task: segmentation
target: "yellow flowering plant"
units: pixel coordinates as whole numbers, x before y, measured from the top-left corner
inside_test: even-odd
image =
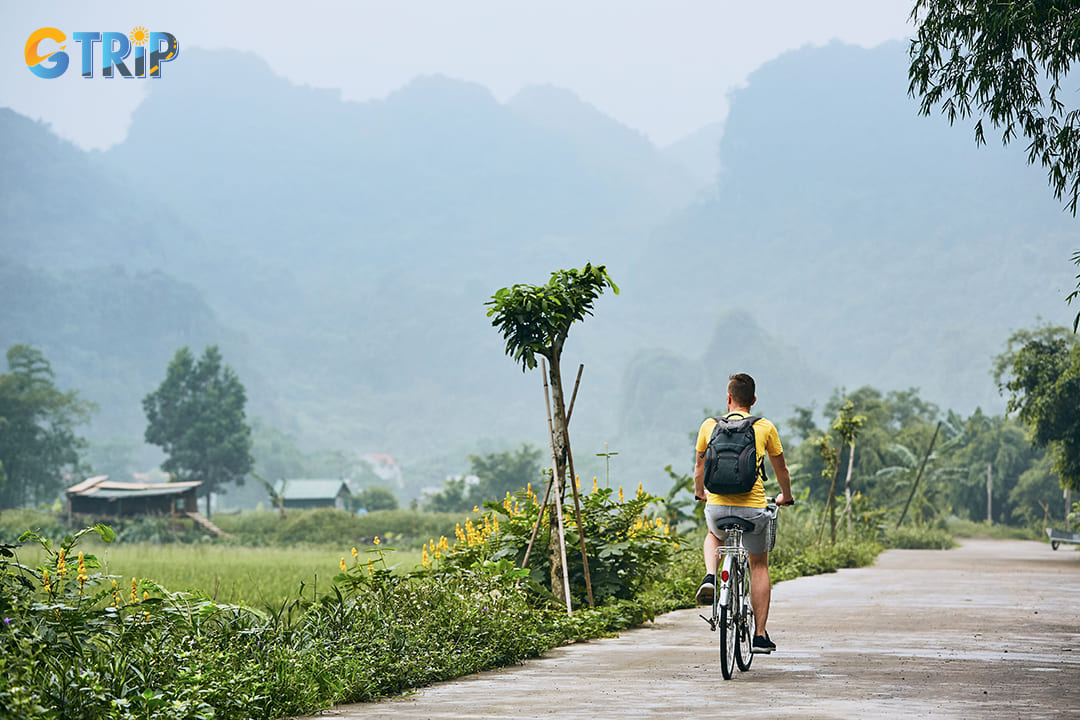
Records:
[[[581,496],[581,513],[585,531],[594,598],[600,603],[609,598],[630,598],[649,576],[666,563],[674,546],[675,536],[663,518],[648,516],[648,507],[659,500],[639,488],[631,499],[609,488],[599,488],[594,484],[592,493]],[[436,565],[434,540],[425,548],[424,569],[450,571],[457,569],[487,567],[519,568],[538,515],[544,512],[531,488],[508,495],[500,502],[484,502],[485,512],[475,523],[470,519],[456,528],[454,544],[440,548],[441,564]],[[579,604],[586,595],[583,568],[580,554],[572,499],[563,508],[566,525],[567,556],[572,590]],[[550,542],[550,522],[542,522],[530,559],[529,575],[532,588],[540,590],[549,576],[547,553],[541,550]]]
[[[77,552],[74,577],[71,577],[70,554],[81,538],[89,533],[97,533],[104,542],[109,543],[115,539],[115,534],[111,528],[100,523],[66,538],[55,549],[53,539],[43,537],[32,531],[24,533],[18,538],[20,543],[37,543],[45,552],[45,563],[32,571],[36,581],[35,591],[40,590],[49,602],[61,605],[71,602],[78,606],[92,606],[113,592],[111,587],[98,587],[105,577],[98,573],[90,574],[91,570],[99,569],[102,565],[94,555]],[[87,596],[87,584],[92,590]]]
[[[385,553],[394,553],[394,548],[384,546],[379,536],[375,536],[372,541],[372,547],[365,550],[366,559],[361,559],[359,550],[354,546],[350,552],[353,562],[347,563],[345,557],[339,559],[339,573],[332,579],[337,587],[347,592],[358,592],[381,588],[391,588],[401,583],[401,577],[394,575],[395,566],[388,566]]]

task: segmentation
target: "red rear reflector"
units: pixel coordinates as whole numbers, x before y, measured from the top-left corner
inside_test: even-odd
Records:
[[[721,572],[721,578],[722,582],[727,582],[729,577],[729,572],[725,570]]]

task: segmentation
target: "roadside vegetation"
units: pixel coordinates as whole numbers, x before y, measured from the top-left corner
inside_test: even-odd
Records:
[[[112,529],[101,524],[58,541],[27,532],[18,543],[5,543],[0,558],[4,625],[0,632],[0,718],[278,718],[312,712],[337,703],[363,701],[478,670],[519,662],[558,645],[608,634],[648,621],[658,613],[690,605],[700,570],[700,527],[681,537],[671,525],[661,499],[645,493],[595,487],[582,493],[584,522],[594,560],[593,586],[596,608],[586,607],[580,559],[568,559],[576,612],[569,616],[543,584],[548,574],[545,554],[539,551],[527,570],[519,569],[529,535],[542,508],[530,487],[514,493],[455,524],[452,535],[429,539],[418,553],[391,549],[381,536],[349,550],[271,547],[249,548],[218,542],[155,544],[118,542]],[[880,548],[876,541],[844,536],[836,544],[796,549],[814,530],[821,512],[807,504],[790,513],[781,530],[775,569],[778,579],[870,563]],[[322,553],[318,584],[269,566],[315,563],[312,553]],[[216,601],[207,580],[190,575],[192,565],[207,567],[218,580]],[[225,599],[230,582],[245,585],[244,598]],[[327,518],[335,511],[306,512]],[[286,592],[269,598],[271,586]]]
[[[611,634],[649,621],[660,613],[690,605],[702,572],[703,507],[692,498],[692,478],[668,467],[669,488],[664,495],[574,477],[558,361],[569,325],[591,313],[592,300],[611,284],[602,265],[553,275],[548,285],[505,288],[489,303],[512,356],[526,370],[546,358],[555,415],[553,439],[567,462],[545,471],[547,454],[532,446],[468,457],[470,474],[446,479],[441,489],[401,510],[391,491],[369,482],[346,510],[291,510],[264,475],[279,478],[248,453],[257,446],[243,418],[244,389],[212,347],[197,364],[189,350],[178,352],[160,389],[144,401],[156,443],[165,448],[177,477],[214,477],[209,486],[236,485],[246,474],[265,489],[275,509],[214,515],[226,537],[211,537],[190,518],[75,519],[71,528],[57,506],[45,507],[65,475],[86,477],[73,427],[88,408],[53,387],[51,370],[41,353],[19,346],[8,354],[10,374],[0,376],[0,406],[34,443],[19,443],[10,430],[0,437],[0,499],[22,499],[0,519],[0,719],[273,719],[309,713],[340,703],[362,701],[536,656],[557,645]],[[885,393],[871,387],[836,392],[822,410],[802,408],[780,425],[798,504],[781,510],[778,541],[769,565],[776,581],[870,564],[885,547],[947,549],[955,534],[1036,533],[1065,514],[1059,488],[1076,484],[1075,403],[1057,401],[1075,385],[1080,346],[1059,327],[1016,333],[996,362],[996,378],[1021,419],[943,412],[912,389]],[[226,414],[232,427],[229,468],[219,476],[201,453],[214,444],[189,437],[168,418],[197,410],[210,428]],[[287,450],[292,475],[300,478],[309,460],[344,462],[337,453],[307,458],[279,440],[269,444]],[[209,400],[220,385],[231,389],[221,409]],[[172,406],[202,396],[194,410]]]

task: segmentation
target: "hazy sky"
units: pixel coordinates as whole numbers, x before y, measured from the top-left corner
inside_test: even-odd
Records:
[[[201,1],[165,4],[114,0],[105,4],[55,0],[48,3],[8,2],[0,3],[0,105],[50,123],[58,133],[84,147],[104,148],[123,139],[132,111],[152,83],[168,83],[168,65],[160,80],[80,78],[77,56],[64,76],[53,80],[38,79],[25,65],[23,50],[30,32],[48,25],[68,34],[80,31],[129,32],[135,25],[176,35],[182,52],[191,48],[233,48],[258,53],[278,73],[297,83],[340,89],[345,100],[381,98],[420,74],[437,73],[480,83],[504,101],[526,84],[549,83],[566,88],[663,146],[727,115],[726,95],[761,64],[790,49],[837,39],[869,47],[911,34],[908,18],[914,0],[775,0],[766,3],[690,0],[317,0],[290,3]]]

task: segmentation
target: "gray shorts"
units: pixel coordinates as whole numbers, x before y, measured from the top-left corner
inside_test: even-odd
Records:
[[[768,549],[769,529],[771,515],[766,508],[746,507],[722,505],[705,505],[705,516],[709,529],[722,543],[726,542],[726,531],[717,530],[716,525],[719,518],[734,516],[748,520],[754,524],[754,530],[750,532],[743,532],[743,545],[748,552],[755,554],[765,553]]]

